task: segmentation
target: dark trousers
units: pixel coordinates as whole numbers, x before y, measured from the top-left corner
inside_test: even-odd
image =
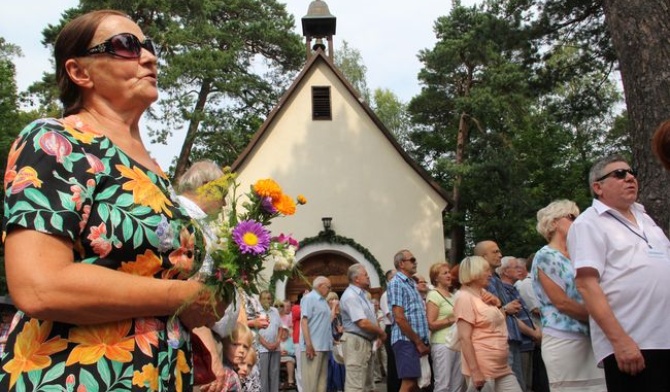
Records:
[[[536,347],[533,353],[533,365],[532,388],[533,392],[550,392],[548,378],[545,365],[542,358],[540,346],[536,346]]]
[[[617,364],[614,354],[605,358],[604,362],[604,366],[606,381],[608,392],[670,392],[670,350],[641,350],[645,361],[645,369],[640,373],[634,376],[621,372]]]
[[[398,392],[400,388],[400,381],[398,377],[396,366],[395,355],[391,345],[391,326],[386,326],[385,331],[387,335],[387,339],[385,341],[385,346],[387,354],[387,371],[386,375],[387,379],[387,392]]]

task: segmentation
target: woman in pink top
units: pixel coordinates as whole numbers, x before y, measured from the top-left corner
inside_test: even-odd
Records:
[[[489,305],[482,300],[491,275],[489,264],[484,258],[477,256],[466,257],[460,264],[459,277],[462,286],[454,305],[454,313],[457,320],[457,327],[461,343],[462,365],[462,370],[467,379],[468,384],[480,390],[486,385],[496,392],[521,392],[521,389],[508,363],[508,352],[507,331],[504,314],[495,306]]]

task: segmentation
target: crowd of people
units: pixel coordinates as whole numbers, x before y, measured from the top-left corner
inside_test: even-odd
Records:
[[[221,175],[215,164],[194,165],[180,180],[179,196],[172,194],[169,180],[151,157],[140,138],[139,119],[157,98],[155,47],[136,24],[121,12],[106,10],[85,13],[66,24],[54,44],[56,75],[65,118],[36,120],[22,131],[10,150],[5,180],[5,214],[2,221],[7,281],[17,313],[4,311],[0,336],[0,391],[49,390],[190,391],[194,386],[203,392],[244,391],[372,391],[383,376],[389,391],[467,391],[670,391],[670,342],[665,314],[670,313],[670,241],[638,202],[637,174],[623,157],[611,156],[595,162],[588,177],[593,203],[582,214],[572,200],[556,200],[537,212],[537,230],[548,243],[528,258],[505,257],[495,240],[478,241],[471,254],[454,267],[441,260],[429,267],[429,280],[416,273],[419,261],[407,248],[394,255],[394,269],[386,273],[386,290],[379,299],[371,297],[368,271],[363,264],[351,264],[347,274],[349,285],[338,299],[327,276],[317,276],[299,300],[275,302],[272,293],[264,290],[257,296],[240,291],[229,304],[214,296],[192,272],[207,274],[210,264],[194,245],[200,227],[192,223],[221,207],[223,201],[202,200],[194,190]],[[670,121],[657,130],[652,145],[661,162],[670,170]],[[200,270],[183,273],[194,257],[205,259]]]

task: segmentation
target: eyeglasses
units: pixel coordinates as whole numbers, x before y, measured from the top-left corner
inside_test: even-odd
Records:
[[[568,214],[563,216],[560,218],[565,218],[569,220],[574,222],[576,219],[577,218],[576,215],[572,214]]]
[[[130,33],[122,33],[113,36],[101,43],[86,50],[82,55],[83,56],[106,53],[119,57],[129,59],[136,59],[140,57],[142,48],[148,50],[151,54],[155,55],[156,51],[152,41],[147,38],[142,42],[134,35]]]
[[[418,260],[414,257],[410,257],[412,258],[404,259],[402,260],[405,261],[409,261],[413,263],[416,263],[417,261]]]
[[[637,174],[637,171],[632,169],[616,169],[604,175],[597,179],[596,178],[596,182],[599,182],[604,180],[609,177],[613,177],[617,179],[625,179],[627,176],[629,174],[636,178]]]

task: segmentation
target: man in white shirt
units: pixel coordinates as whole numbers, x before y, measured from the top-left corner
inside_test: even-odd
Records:
[[[575,220],[568,233],[568,249],[576,269],[576,285],[583,297],[590,316],[591,338],[596,359],[604,365],[608,392],[629,391],[670,391],[670,317],[670,242],[663,232],[646,213],[643,206],[637,203],[638,185],[635,172],[622,156],[613,156],[598,161],[591,169],[588,176],[594,203]]]

